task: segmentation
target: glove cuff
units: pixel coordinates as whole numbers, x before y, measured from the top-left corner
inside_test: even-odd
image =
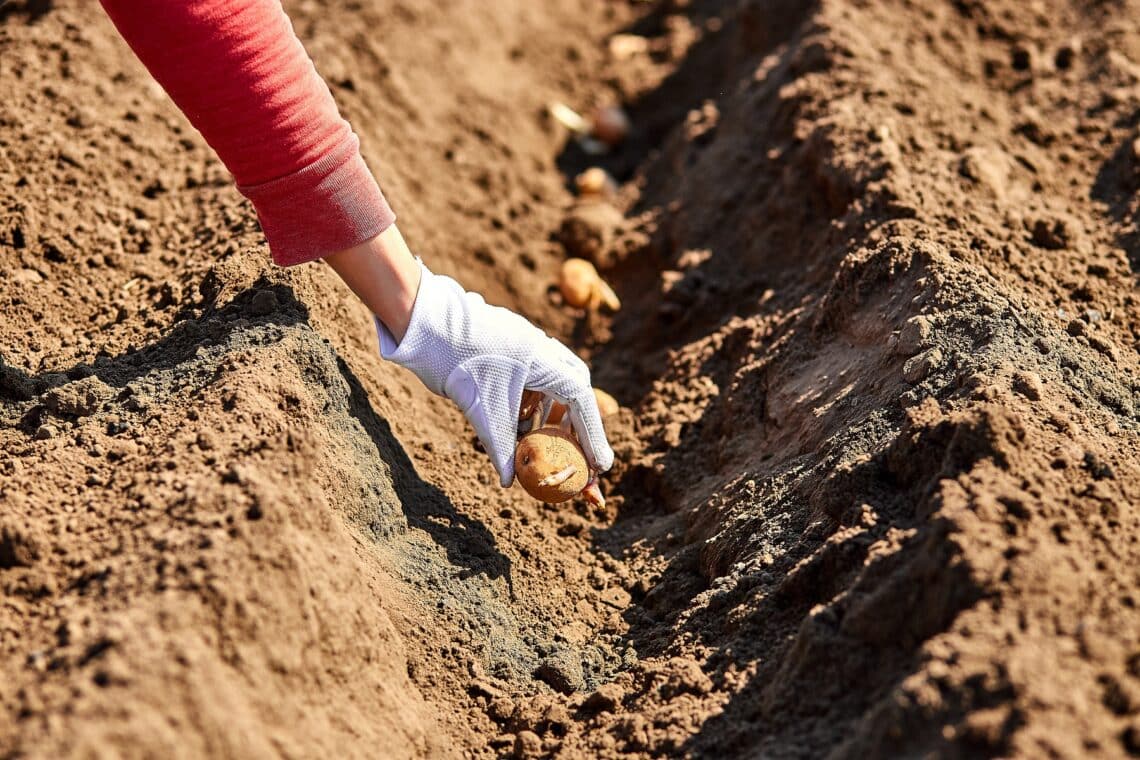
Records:
[[[462,287],[451,278],[434,274],[420,260],[421,276],[407,331],[399,343],[379,319],[374,317],[381,356],[412,371],[434,393],[445,396],[444,387],[448,377],[461,360],[454,348],[455,336],[462,333],[463,320]]]

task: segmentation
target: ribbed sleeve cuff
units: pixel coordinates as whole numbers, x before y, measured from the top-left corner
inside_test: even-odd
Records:
[[[253,186],[239,186],[239,191],[254,204],[275,264],[290,266],[314,260],[357,245],[378,235],[395,221],[395,216],[359,152],[359,139],[350,131],[348,136],[331,152],[303,169],[281,178]]]

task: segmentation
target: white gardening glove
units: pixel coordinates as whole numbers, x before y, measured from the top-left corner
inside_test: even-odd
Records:
[[[500,476],[502,487],[509,487],[514,479],[514,451],[517,443],[520,405],[524,389],[536,390],[565,405],[590,467],[599,472],[611,468],[614,455],[607,441],[586,364],[570,350],[520,316],[504,308],[488,305],[479,294],[466,292],[454,279],[433,274],[421,262],[422,276],[407,332],[399,345],[385,326],[376,319],[382,357],[412,370],[432,392],[451,398],[469,419]]]

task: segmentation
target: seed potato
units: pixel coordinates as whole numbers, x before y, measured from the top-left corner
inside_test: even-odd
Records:
[[[559,503],[569,500],[585,489],[590,479],[589,468],[584,454],[572,434],[552,425],[524,435],[516,447],[515,458],[516,477],[525,490],[533,497],[547,503]]]

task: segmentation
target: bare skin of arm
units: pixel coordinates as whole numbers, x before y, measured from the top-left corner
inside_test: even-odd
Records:
[[[420,268],[396,225],[392,224],[383,232],[366,242],[323,258],[349,287],[380,320],[398,341],[402,341],[408,327],[420,282],[421,273]]]

